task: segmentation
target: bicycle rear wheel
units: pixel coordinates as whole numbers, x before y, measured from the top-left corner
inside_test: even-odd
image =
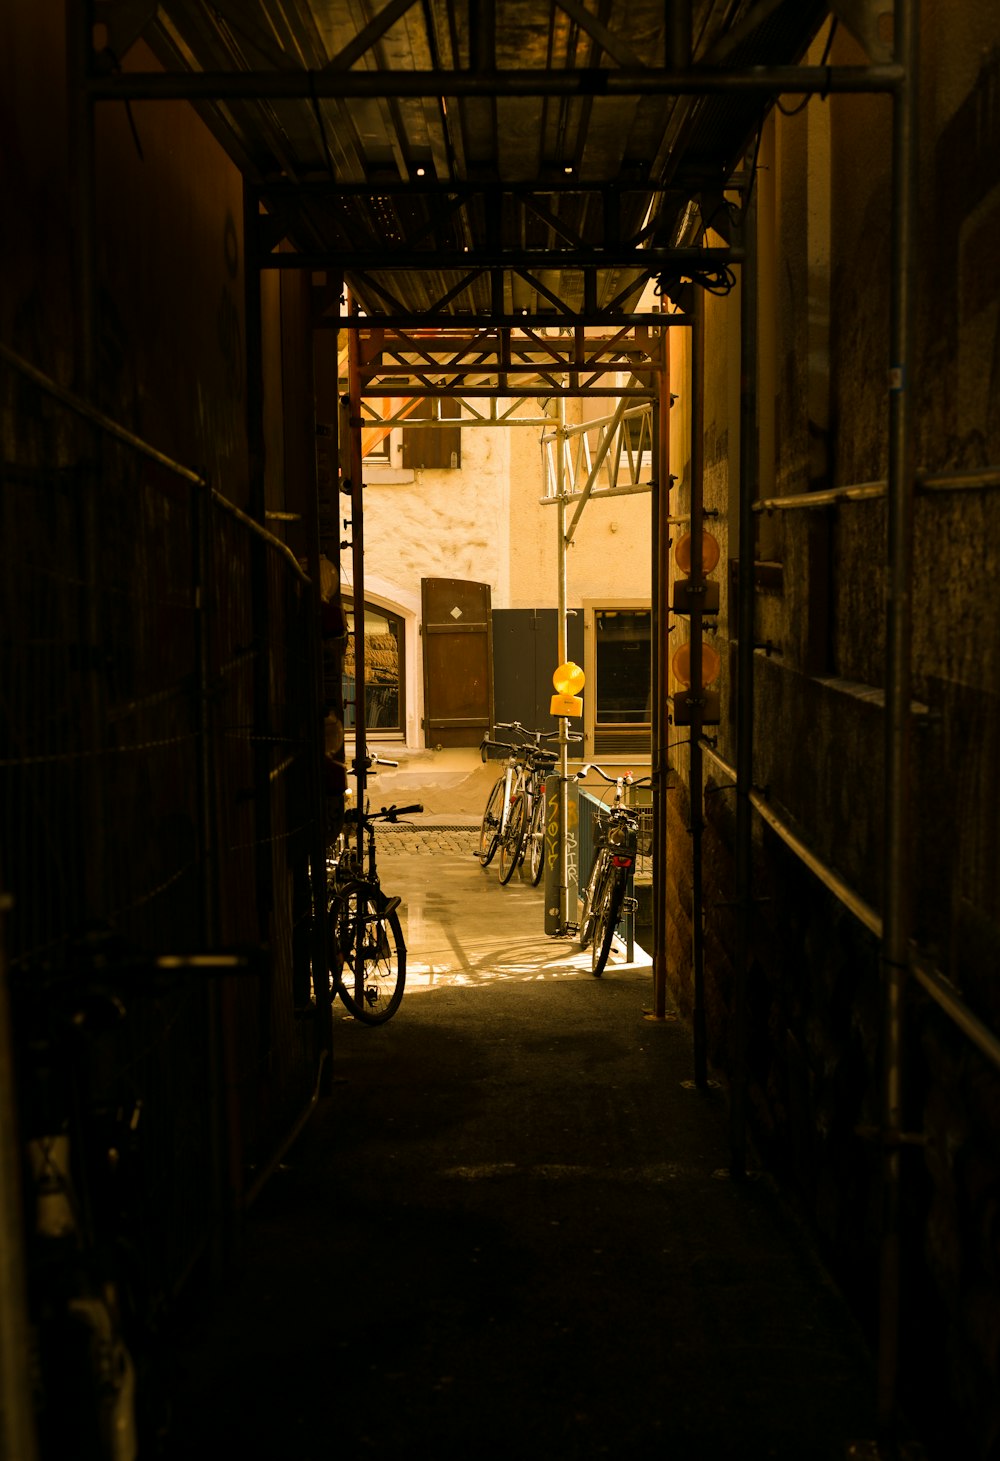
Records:
[[[482,818],[477,855],[482,866],[487,866],[491,861],[497,849],[499,838],[504,796],[505,777],[500,777],[492,789]]]
[[[499,879],[502,884],[508,884],[519,862],[525,829],[526,813],[526,799],[523,792],[518,792],[512,797],[508,811],[508,821],[499,845]]]
[[[544,790],[540,788],[534,800],[528,835],[528,865],[531,884],[536,887],[541,879],[544,865],[545,817],[545,799]]]
[[[336,991],[351,1014],[361,1022],[374,1025],[388,1021],[398,1008],[404,993],[406,952],[400,923],[395,909],[399,900],[389,900],[378,886],[363,880],[355,880],[338,889],[330,908],[335,959],[342,960],[340,969],[334,973]]]
[[[601,901],[601,895],[605,879],[609,873],[608,855],[603,851],[598,851],[592,866],[590,875],[584,896],[579,933],[581,949],[586,949],[590,943],[597,909]]]
[[[591,942],[592,972],[595,977],[600,977],[607,963],[620,915],[624,893],[622,878],[610,871],[603,884],[600,894],[600,900],[596,908]]]

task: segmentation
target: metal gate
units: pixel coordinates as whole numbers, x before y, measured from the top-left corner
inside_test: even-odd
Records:
[[[498,609],[493,611],[494,697],[496,719],[502,722],[517,721],[533,729],[555,730],[559,722],[548,713],[553,689],[552,675],[558,664],[557,609]],[[583,615],[577,611],[570,613],[567,624],[568,657],[582,665],[584,653]]]

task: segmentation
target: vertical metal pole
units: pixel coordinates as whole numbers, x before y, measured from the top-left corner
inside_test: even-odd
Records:
[[[324,788],[325,712],[321,572],[321,515],[315,446],[316,436],[314,337],[311,329],[305,345],[307,374],[306,408],[312,446],[309,462],[311,477],[304,499],[304,525],[307,542],[307,558],[310,578],[309,669],[309,711],[313,734],[308,737],[310,798],[312,805],[310,856],[311,903],[313,912],[311,945],[312,989],[317,1015],[317,1059],[332,1056],[332,1020],[329,970],[331,955],[327,914],[327,888],[326,865],[327,837],[326,797]],[[324,1089],[329,1090],[330,1068],[328,1063],[324,1073]]]
[[[4,921],[10,898],[0,892],[0,1397],[0,1455],[11,1460],[35,1461],[37,1450],[31,1370],[33,1343],[28,1315],[20,1148],[13,1063],[13,1037],[8,996]]]
[[[895,12],[895,58],[904,75],[893,96],[892,262],[890,331],[887,607],[882,978],[883,982],[883,1027],[882,1154],[883,1190],[879,1308],[878,1395],[879,1442],[892,1443],[896,1432],[900,1269],[899,1237],[901,1180],[899,1135],[903,1119],[903,1003],[910,931],[910,794],[913,534],[915,459],[913,353],[917,171],[918,67],[917,5],[914,0],[899,0]]]
[[[216,766],[212,703],[212,656],[210,607],[214,601],[212,590],[213,548],[211,531],[212,514],[209,484],[205,482],[192,485],[190,498],[193,547],[198,758],[199,762],[198,810],[200,869],[200,939],[205,950],[217,948],[219,896],[216,832]],[[211,1228],[210,1258],[213,1275],[221,1279],[226,1266],[226,1247],[232,1217],[228,1205],[226,1174],[230,1169],[226,1060],[223,1034],[225,1000],[224,981],[215,977],[206,982],[205,999],[208,1039],[208,1119],[212,1157],[210,1177]]]
[[[94,105],[88,89],[93,28],[93,6],[90,0],[66,0],[67,75],[69,90],[69,183],[73,222],[72,239],[74,255],[75,292],[73,297],[75,341],[75,385],[79,394],[89,401],[94,401],[96,378],[96,161]]]
[[[273,867],[271,787],[270,709],[268,549],[255,535],[249,539],[252,632],[254,647],[253,693],[255,856],[256,903],[260,938],[268,942],[273,905]],[[243,199],[244,229],[244,280],[246,348],[246,413],[248,460],[248,512],[262,526],[266,518],[262,300],[257,238],[260,205],[255,188],[244,182]]]
[[[662,1020],[666,1017],[667,964],[666,937],[667,878],[667,789],[669,770],[668,739],[666,731],[665,699],[668,682],[669,621],[669,552],[670,548],[669,501],[670,478],[669,469],[670,378],[669,362],[670,332],[665,328],[659,332],[660,365],[653,434],[655,463],[652,496],[653,587],[652,740],[653,779],[652,909],[653,929],[653,1019]]]
[[[670,7],[670,66],[674,71],[685,71],[691,64],[693,27],[692,15],[693,9],[692,0],[672,0]]]
[[[691,700],[690,749],[690,793],[692,868],[692,928],[694,1080],[699,1089],[707,1086],[707,1046],[704,992],[703,865],[702,848],[703,832],[702,684],[702,612],[700,596],[692,594],[690,614],[690,670]],[[691,332],[691,388],[692,392],[691,489],[690,517],[691,551],[690,576],[696,585],[702,578],[703,485],[704,455],[704,296],[699,290],[695,299]]]
[[[359,813],[364,807],[367,781],[366,764],[367,755],[366,688],[364,646],[365,631],[364,608],[365,585],[364,564],[363,465],[359,370],[359,346],[358,331],[351,329],[348,333],[348,372],[350,484],[352,543],[355,703],[355,757],[357,773],[356,783]],[[364,829],[359,816],[357,827],[357,854],[360,866],[364,856]]]
[[[565,397],[560,396],[558,403],[557,447],[558,463],[558,495],[557,518],[558,544],[557,574],[558,584],[557,615],[557,666],[565,663],[568,656],[567,567],[566,514],[567,507],[566,450],[567,437]],[[559,899],[559,921],[561,930],[565,930],[570,921],[570,911],[568,824],[569,807],[568,784],[568,721],[566,717],[559,717],[559,816],[560,838]]]
[[[212,600],[211,583],[212,554],[210,489],[207,481],[192,485],[190,494],[193,553],[197,705],[196,714],[199,768],[198,805],[200,868],[200,938],[205,949],[215,949],[218,936],[218,910],[217,861],[215,837],[215,795],[212,723],[210,605]]]
[[[730,1101],[730,1173],[736,1179],[746,1175],[746,1104],[747,980],[752,921],[752,803],[755,611],[754,573],[755,523],[752,506],[757,494],[758,462],[757,417],[757,308],[756,191],[751,177],[743,213],[742,234],[745,258],[741,273],[740,310],[741,337],[738,560],[739,564],[736,714],[736,830],[735,867],[737,923],[733,981]]]
[[[67,0],[65,11],[67,52],[69,197],[71,206],[74,288],[74,382],[77,392],[87,401],[98,406],[96,192],[96,150],[94,105],[86,85],[91,71],[93,7],[89,0]],[[82,811],[87,829],[83,874],[89,917],[99,921],[107,915],[109,901],[108,866],[104,796],[105,761],[102,754],[106,716],[102,653],[100,527],[101,491],[99,435],[91,426],[78,426],[79,453],[83,611],[89,662],[84,722],[86,776]],[[85,454],[83,442],[91,447]]]

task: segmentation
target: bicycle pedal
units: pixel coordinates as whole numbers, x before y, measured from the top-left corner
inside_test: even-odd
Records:
[[[381,911],[381,916],[387,916],[397,910],[400,905],[402,900],[400,896],[394,895],[388,899],[384,907]]]
[[[623,912],[627,914],[634,914],[638,909],[639,903],[635,897],[624,897],[622,905]]]

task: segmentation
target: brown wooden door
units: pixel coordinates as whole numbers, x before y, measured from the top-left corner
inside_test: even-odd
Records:
[[[425,743],[429,746],[475,746],[491,730],[493,702],[491,596],[488,584],[452,579],[425,579],[421,580]]]

